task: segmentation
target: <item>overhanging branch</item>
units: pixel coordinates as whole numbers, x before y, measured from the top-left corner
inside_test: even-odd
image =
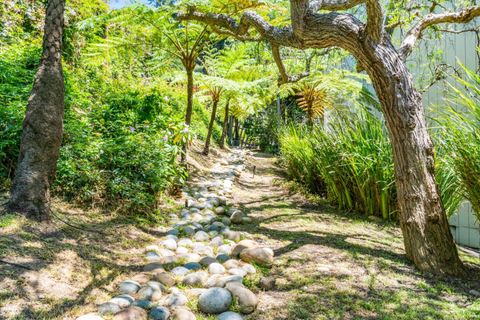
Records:
[[[292,36],[290,28],[278,28],[271,25],[267,22],[258,14],[252,11],[245,11],[240,19],[240,22],[229,16],[224,14],[204,13],[195,11],[194,8],[189,8],[188,12],[178,14],[177,18],[181,21],[188,20],[193,20],[204,23],[211,26],[218,32],[235,37],[236,38],[243,41],[248,40],[254,40],[258,41],[261,38],[268,40],[269,42],[278,44],[283,43],[292,43]],[[258,33],[260,37],[253,37],[249,35],[249,31],[252,26]]]
[[[296,82],[303,78],[307,77],[309,74],[309,72],[304,72],[300,74],[292,76],[289,76],[286,71],[286,69],[281,58],[280,51],[280,49],[278,45],[272,44],[272,54],[280,74],[280,79],[279,77],[278,84],[279,86],[283,84],[292,82]]]
[[[350,9],[366,2],[366,0],[315,0],[310,2],[310,9],[312,12],[316,12],[320,10],[337,11]]]
[[[480,16],[480,6],[473,6],[462,10],[457,12],[448,12],[437,14],[429,14],[419,21],[413,28],[409,30],[399,50],[403,58],[406,59],[411,53],[416,43],[422,36],[424,30],[432,26],[437,24],[448,23],[467,23],[471,21],[476,17]]]

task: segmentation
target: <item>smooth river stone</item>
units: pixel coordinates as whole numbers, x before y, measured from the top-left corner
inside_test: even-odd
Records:
[[[172,250],[176,250],[177,248],[177,243],[175,239],[170,238],[162,241],[161,244],[163,246],[167,249]]]
[[[184,267],[190,270],[198,270],[202,268],[202,265],[200,263],[196,262],[189,262],[185,264]]]
[[[104,319],[100,316],[94,313],[90,313],[81,316],[75,319],[78,320],[102,320]]]
[[[176,276],[183,276],[192,271],[184,267],[180,266],[177,267],[173,268],[171,271],[172,274]]]
[[[188,248],[179,246],[176,250],[176,253],[182,255],[180,254],[185,254],[189,253],[189,249]]]
[[[139,307],[133,306],[132,306],[116,314],[113,318],[113,320],[147,320],[148,316],[147,312],[143,309]]]
[[[192,247],[193,245],[193,241],[191,239],[187,238],[182,238],[178,241],[177,245],[183,247]]]
[[[212,257],[206,256],[208,257],[203,257],[199,262],[202,266],[206,267],[213,263],[216,263],[217,261],[218,260]]]
[[[172,310],[172,315],[175,320],[196,320],[196,318],[194,314],[189,310],[183,307],[177,307]]]
[[[149,318],[152,320],[165,320],[169,319],[170,316],[170,312],[169,311],[166,307],[158,306],[151,310],[149,314]]]
[[[180,293],[171,293],[162,300],[162,305],[167,306],[184,306],[188,301],[188,299],[184,294]]]
[[[121,309],[119,305],[115,303],[107,302],[105,303],[103,303],[98,306],[98,313],[102,315],[115,314],[122,310]]]
[[[208,270],[210,274],[222,274],[226,271],[224,266],[223,266],[219,263],[213,263],[209,265]]]
[[[225,244],[223,244],[218,247],[218,253],[226,254],[227,255],[231,255],[232,253],[232,246]]]
[[[117,296],[109,300],[108,302],[117,304],[121,309],[126,308],[130,306],[135,300],[133,297],[127,294],[122,294],[124,295]]]
[[[238,282],[230,282],[225,284],[225,288],[235,297],[239,307],[241,313],[246,314],[252,313],[256,309],[258,302],[256,295],[242,284]]]
[[[199,271],[186,275],[182,282],[183,284],[187,286],[202,287],[204,286],[206,282],[208,277],[208,273],[204,271]]]
[[[259,247],[255,248],[249,248],[242,251],[241,250],[240,257],[241,259],[246,262],[254,262],[260,264],[266,265],[270,265],[273,263],[274,259],[274,253],[272,249],[264,247]]]
[[[168,287],[174,286],[176,282],[174,278],[168,273],[164,271],[160,271],[162,272],[156,272],[153,277],[154,279],[158,281],[164,285]]]
[[[230,292],[224,288],[220,288],[216,287],[217,288],[211,288],[207,290],[199,296],[198,302],[198,306],[199,310],[205,313],[210,314],[219,314],[228,310],[232,302],[232,297]]]
[[[223,245],[223,238],[221,236],[217,236],[215,237],[211,240],[209,244],[212,246],[217,247],[219,247]]]
[[[258,243],[256,241],[247,239],[246,239],[239,241],[237,245],[233,248],[233,250],[231,254],[234,257],[238,257],[241,253],[243,251],[246,249],[257,247],[258,247]]]
[[[137,292],[140,288],[141,287],[139,283],[135,281],[128,280],[121,282],[119,285],[119,292],[122,294],[133,294]]]
[[[209,235],[204,231],[197,231],[194,236],[194,239],[201,242],[209,240]]]
[[[243,318],[240,314],[230,311],[226,311],[228,312],[220,313],[222,314],[218,315],[217,320],[243,320]]]

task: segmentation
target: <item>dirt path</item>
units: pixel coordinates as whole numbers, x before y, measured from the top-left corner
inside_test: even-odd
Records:
[[[476,295],[480,289],[479,277],[470,281],[440,280],[419,274],[405,258],[400,230],[396,226],[369,221],[354,215],[342,214],[330,208],[311,205],[300,196],[289,193],[282,183],[281,173],[275,164],[276,159],[268,155],[257,153],[248,157],[246,170],[234,186],[234,203],[245,208],[254,222],[238,227],[249,236],[275,249],[276,262],[272,270],[265,270],[263,279],[259,279],[250,286],[258,291],[260,303],[257,311],[251,319],[458,319],[480,319],[480,299]],[[463,260],[479,268],[480,258],[462,255]],[[253,166],[256,166],[256,174],[253,178]]]
[[[462,254],[462,259],[478,272],[466,280],[438,279],[418,273],[405,258],[401,234],[396,226],[363,219],[357,215],[341,213],[327,206],[313,205],[297,192],[290,192],[273,156],[258,153],[247,155],[246,168],[233,185],[233,205],[243,208],[253,220],[249,223],[234,225],[231,229],[245,233],[243,238],[252,239],[275,250],[275,261],[272,268],[257,267],[257,274],[246,279],[245,285],[257,294],[259,302],[257,310],[246,318],[250,320],[323,319],[480,319],[480,258]],[[127,219],[123,216],[95,211],[82,211],[60,203],[55,206],[61,214],[62,221],[57,219],[51,224],[37,224],[18,217],[3,217],[0,221],[0,259],[24,265],[27,269],[0,262],[0,319],[64,319],[72,320],[87,312],[95,312],[100,304],[115,295],[120,282],[141,272],[145,264],[145,247],[165,237],[163,217],[180,207],[165,208],[164,213],[151,217],[135,216]],[[192,163],[198,180],[205,179],[211,165],[227,157],[227,153],[215,152],[213,156],[206,158],[199,155]],[[197,315],[197,319],[211,319],[215,317]],[[184,201],[180,198],[177,206],[182,206]]]

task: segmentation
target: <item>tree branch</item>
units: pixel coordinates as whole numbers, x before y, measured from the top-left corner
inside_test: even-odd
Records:
[[[480,16],[480,6],[473,6],[462,10],[457,12],[448,12],[437,14],[429,14],[419,21],[413,28],[409,30],[399,50],[403,58],[406,59],[411,53],[416,43],[422,36],[423,31],[428,28],[432,26],[437,24],[448,23],[467,23],[471,21],[476,17]]]
[[[296,82],[303,78],[308,76],[310,72],[304,72],[300,74],[292,76],[288,76],[286,69],[281,58],[279,46],[274,44],[272,44],[272,54],[280,74],[280,79],[279,77],[278,84],[279,86],[286,83],[292,82]]]
[[[383,13],[382,6],[378,0],[366,0],[367,16],[367,22],[366,29],[367,33],[374,41],[379,42],[381,39],[384,32],[384,17]]]
[[[343,10],[347,10],[357,6],[366,2],[366,0],[314,0],[316,1],[311,1],[310,5],[310,9],[312,12],[316,12],[320,10],[336,11]]]
[[[261,37],[275,44],[286,43],[292,44],[292,33],[290,28],[277,28],[267,23],[258,13],[251,11],[245,11],[242,16],[239,23],[233,18],[224,14],[204,13],[195,11],[193,7],[185,13],[180,13],[177,17],[180,21],[189,20],[193,20],[205,23],[216,28],[216,30],[234,37],[242,41],[251,39],[248,33],[251,27],[255,28]],[[253,39],[259,40],[259,37]]]

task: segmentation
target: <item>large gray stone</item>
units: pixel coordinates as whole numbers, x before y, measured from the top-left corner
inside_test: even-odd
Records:
[[[238,242],[238,243],[233,249],[231,256],[236,257],[238,257],[241,253],[244,250],[250,248],[258,247],[258,243],[256,241],[247,239],[245,239]]]
[[[120,283],[119,288],[120,293],[125,294],[135,294],[140,288],[141,287],[139,283],[135,281],[127,280]]]
[[[253,262],[264,265],[270,265],[273,263],[274,259],[274,253],[272,249],[264,247],[258,247],[256,248],[249,248],[242,251],[241,250],[240,257],[241,259],[246,262]]]
[[[228,311],[221,314],[217,317],[217,320],[243,320],[243,317],[239,314],[235,312],[229,311]]]
[[[205,313],[210,314],[219,314],[228,310],[232,302],[232,297],[230,292],[224,288],[220,288],[216,287],[217,288],[211,288],[201,294],[198,300],[198,306],[199,310]]]

